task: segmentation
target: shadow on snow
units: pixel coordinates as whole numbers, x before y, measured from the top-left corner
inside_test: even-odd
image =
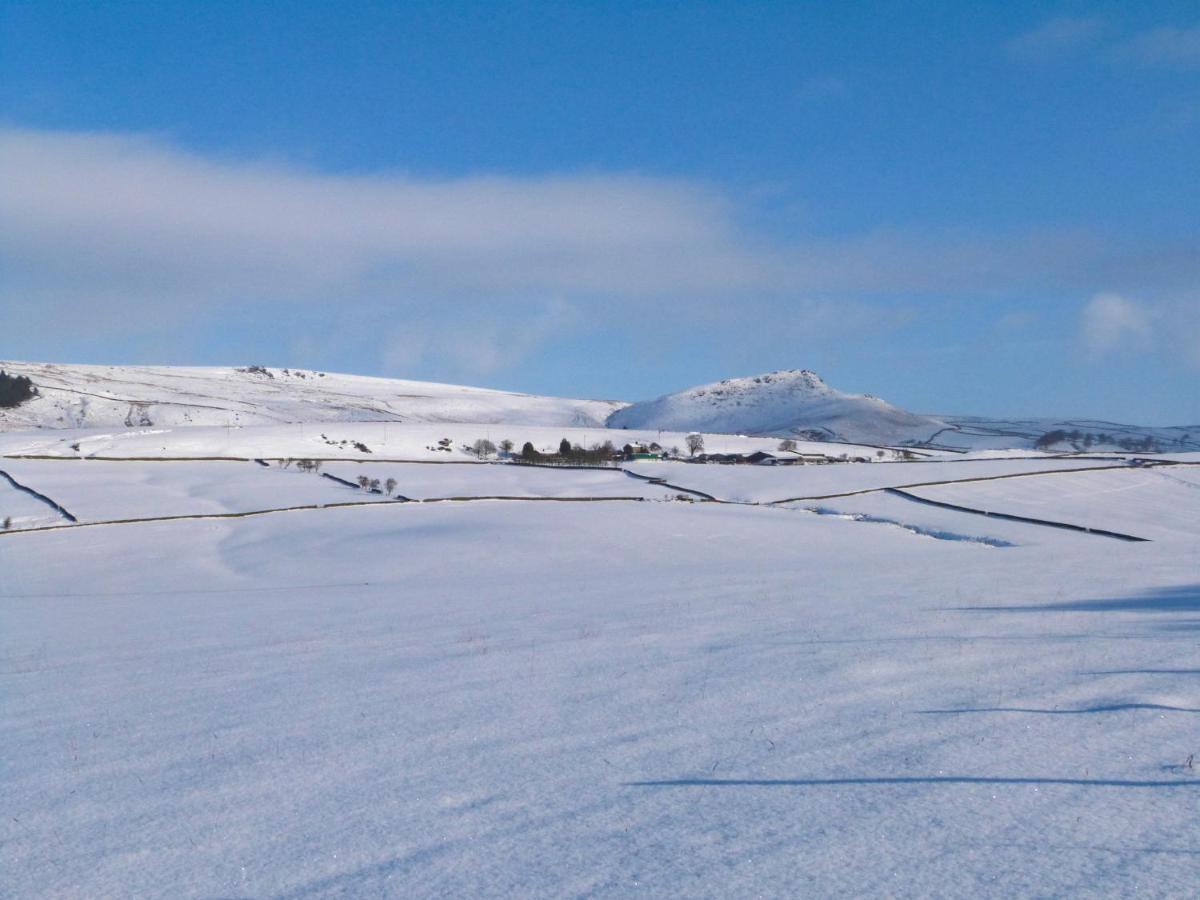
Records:
[[[1027,605],[952,607],[949,611],[978,612],[1112,612],[1120,611],[1139,612],[1200,612],[1200,585],[1193,584],[1161,589],[1130,597],[1089,599],[1077,601]],[[1189,621],[1179,627],[1196,627],[1196,621]]]
[[[811,779],[709,779],[699,778],[626,782],[625,786],[638,787],[816,787],[943,784],[1066,786],[1141,788],[1200,788],[1200,780],[1132,780],[1024,777],[944,776]]]
[[[1150,710],[1195,713],[1200,713],[1200,708],[1193,708],[1147,703],[1118,703],[1071,709],[1057,709],[1006,707],[991,707],[915,710],[917,714],[940,715],[979,713],[1015,713],[1061,715],[1100,713],[1139,710]]]

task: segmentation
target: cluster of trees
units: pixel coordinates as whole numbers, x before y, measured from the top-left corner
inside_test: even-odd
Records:
[[[397,481],[393,478],[389,478],[381,485],[380,479],[376,478],[370,478],[364,475],[361,475],[356,479],[361,489],[367,490],[373,493],[386,493],[387,496],[391,497],[397,486]]]
[[[1126,436],[1115,437],[1106,433],[1095,434],[1076,430],[1068,432],[1061,429],[1045,432],[1034,444],[1034,448],[1040,450],[1052,449],[1057,444],[1068,443],[1076,449],[1089,449],[1098,444],[1118,447],[1129,452],[1158,452],[1160,448],[1156,440],[1149,436],[1134,438]]]
[[[592,444],[588,449],[563,437],[556,453],[543,453],[537,450],[531,442],[526,442],[516,458],[523,462],[536,462],[551,464],[601,465],[622,460],[633,460],[638,453],[647,453],[665,457],[679,457],[683,454],[678,446],[666,448],[655,442],[644,445],[625,444],[622,448],[617,448],[610,440]],[[704,449],[703,436],[691,433],[687,438],[688,451],[693,455]]]
[[[299,459],[288,458],[280,461],[280,466],[285,469],[289,467],[294,463],[299,471],[319,473],[322,464],[320,460],[309,459],[305,458]]]
[[[560,442],[557,453],[544,454],[537,450],[530,441],[523,445],[520,455],[521,461],[582,465],[596,465],[610,462],[618,457],[618,452],[610,440],[600,444],[594,444],[589,448],[585,448],[578,444],[572,444],[565,436]]]
[[[0,369],[0,407],[5,408],[15,407],[37,395],[37,390],[27,376],[11,376],[4,371]]]
[[[564,437],[560,441],[557,452],[541,452],[528,440],[516,453],[514,442],[505,438],[497,445],[488,439],[480,438],[471,445],[462,448],[483,460],[498,453],[514,458],[519,462],[566,465],[601,465],[624,459],[633,459],[636,452],[647,452],[677,457],[683,455],[677,446],[666,449],[654,442],[646,446],[626,444],[623,448],[617,448],[610,439],[586,448]],[[687,435],[686,441],[689,454],[694,455],[704,450],[704,437],[697,433]]]
[[[621,454],[611,441],[593,444],[590,448],[585,448],[578,443],[572,444],[565,436],[560,442],[557,453],[542,453],[530,442],[526,441],[517,457],[521,462],[566,465],[601,465],[620,458]]]
[[[475,441],[470,450],[481,459],[485,459],[495,454],[500,450],[507,454],[511,452],[514,446],[513,441],[505,439],[500,443],[499,448],[489,439],[482,438]]]

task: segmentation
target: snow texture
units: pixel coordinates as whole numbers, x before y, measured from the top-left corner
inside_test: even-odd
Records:
[[[634,472],[664,478],[673,483],[705,492],[719,499],[735,502],[770,503],[796,498],[819,498],[844,493],[933,482],[967,480],[1019,475],[1034,477],[1034,473],[1102,466],[1126,467],[1122,459],[1044,458],[1001,460],[994,459],[937,461],[908,463],[826,464],[795,466],[708,465],[676,463],[629,463],[626,468]]]
[[[0,478],[0,607],[0,895],[7,897],[324,897],[1193,896],[1200,876],[1197,628],[1200,624],[1200,455],[1178,452],[1150,467],[1131,455],[1099,459],[983,452],[918,461],[762,467],[653,462],[628,464],[632,472],[520,467],[476,462],[466,448],[477,437],[556,443],[666,433],[510,422],[481,435],[479,423],[346,421],[235,427],[161,424],[0,434],[0,468],[48,502]],[[398,493],[415,498],[525,496],[509,502],[395,502],[268,458],[316,458],[343,480],[396,477]],[[919,499],[1139,534],[1137,543],[931,505]],[[706,434],[712,448],[765,449],[768,439]],[[537,498],[625,495],[657,502],[537,502]],[[680,502],[675,484],[726,502]],[[119,524],[97,522],[170,515],[186,518]],[[927,481],[907,497],[884,489]]]
[[[784,508],[682,503],[385,504],[258,517],[83,528],[0,536],[0,675],[5,681],[0,747],[5,769],[0,861],[10,896],[447,896],[1056,895],[1184,896],[1198,880],[1195,773],[1197,541],[1177,529],[1141,545],[993,520],[870,494],[836,501],[848,519]],[[1192,486],[1131,470],[979,482],[1001,493],[1078,478],[1129,478],[1091,512],[1107,517],[1142,496],[1165,515],[1197,495]],[[313,478],[222,462],[213,471],[246,472],[299,489]],[[206,483],[186,463],[127,464],[181,477],[181,493]],[[491,477],[491,466],[411,467],[432,477]],[[86,484],[93,462],[46,462]],[[883,466],[852,465],[846,471],[872,475]],[[1015,544],[946,539],[947,533]]]

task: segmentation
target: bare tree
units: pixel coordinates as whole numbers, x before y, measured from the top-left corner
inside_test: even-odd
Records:
[[[387,496],[391,497],[395,490],[397,483],[396,479],[389,477],[385,482],[385,488]]]
[[[486,458],[496,452],[496,447],[489,439],[477,439],[472,448],[475,455],[481,458]]]
[[[694,456],[695,454],[704,450],[704,439],[702,435],[698,433],[689,433],[686,438],[686,443],[690,456]]]
[[[788,438],[781,441],[778,446],[778,450],[786,452],[790,452],[794,453],[797,452],[797,442],[793,439]]]
[[[357,478],[357,482],[361,488],[365,490],[369,488],[370,480],[366,475],[359,475]]]
[[[380,480],[376,478],[370,480],[368,486],[369,490],[373,493],[381,493],[380,486]]]
[[[513,440],[505,439],[500,442],[499,448],[506,453],[511,454],[515,446]]]

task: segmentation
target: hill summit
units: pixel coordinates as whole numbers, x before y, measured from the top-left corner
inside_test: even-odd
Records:
[[[687,389],[617,410],[608,419],[609,427],[711,432],[726,432],[869,443],[893,443],[899,440],[923,441],[947,425],[942,420],[905,411],[871,395],[849,394],[828,386],[813,370],[797,369],[724,380]]]

